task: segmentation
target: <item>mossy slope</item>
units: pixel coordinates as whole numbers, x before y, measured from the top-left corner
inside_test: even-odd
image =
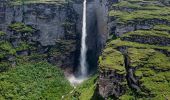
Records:
[[[109,39],[107,43],[106,47],[102,54],[100,61],[100,71],[107,70],[112,70],[117,72],[119,70],[124,69],[126,77],[127,85],[126,91],[119,96],[118,98],[122,100],[134,100],[139,99],[146,100],[164,100],[170,98],[170,83],[169,79],[170,67],[170,32],[169,30],[170,24],[168,24],[170,21],[170,14],[169,16],[170,9],[166,0],[162,1],[158,0],[127,0],[125,1],[120,1],[112,5],[109,15],[112,20],[117,25],[113,26],[114,30],[112,30],[111,35],[115,36],[116,34],[117,39]],[[134,26],[134,28],[127,31],[124,31],[123,35],[117,35],[115,30],[119,25],[126,27],[129,25]],[[139,25],[144,27],[147,25],[152,27],[142,28],[137,28]],[[119,73],[120,77],[122,73]],[[111,95],[114,97],[114,94]],[[124,28],[124,30],[126,29],[128,28]],[[133,71],[133,73],[130,72]]]

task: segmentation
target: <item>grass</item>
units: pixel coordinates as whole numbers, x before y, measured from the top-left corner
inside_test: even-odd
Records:
[[[133,67],[138,67],[136,71],[135,70],[135,75],[142,78],[139,81],[142,88],[142,90],[145,94],[145,96],[149,96],[154,99],[158,99],[161,100],[161,98],[165,98],[170,96],[170,90],[169,85],[170,85],[169,81],[170,80],[165,77],[169,76],[170,64],[170,57],[168,57],[165,55],[159,52],[152,49],[143,49],[129,48],[128,50],[128,54],[130,58],[130,66]]]
[[[25,65],[20,65],[14,68],[7,72],[0,73],[0,99],[3,100],[9,99],[18,100],[25,99],[30,100],[41,99],[56,100],[60,100],[62,96],[68,93],[73,89],[70,85],[68,81],[64,78],[64,75],[62,71],[54,66],[51,65],[45,62],[40,62],[35,64],[27,63],[23,64]]]
[[[24,23],[17,22],[9,25],[9,29],[11,29],[13,31],[21,33],[33,33],[35,30],[31,27],[24,24]]]
[[[11,66],[9,61],[1,61],[0,64],[0,73],[8,70]]]
[[[166,70],[164,71],[169,70],[170,70],[170,57],[168,57],[164,54],[159,52],[157,52],[151,57],[150,58],[148,61],[149,64],[147,65],[153,67],[154,65],[154,69],[158,70],[158,71],[162,70]]]
[[[128,55],[130,59],[130,66],[132,67],[136,67],[141,66],[147,63],[147,61],[148,57],[154,54],[154,50],[152,49],[140,49],[132,48],[128,48],[127,53],[128,51]]]
[[[10,43],[6,41],[0,41],[0,50],[1,50],[9,54],[14,55],[16,54],[16,51]]]
[[[27,43],[22,41],[22,42],[19,43],[18,47],[15,48],[16,51],[21,51],[30,49],[31,46]]]
[[[162,24],[157,24],[159,25],[155,25],[153,29],[156,30],[161,31],[165,31],[170,32],[170,26]]]
[[[152,49],[142,49],[132,48],[128,48],[128,54],[130,61],[129,67],[135,67],[134,74],[139,80],[139,85],[141,89],[141,91],[137,93],[139,94],[134,93],[131,91],[127,91],[124,95],[120,97],[121,99],[122,100],[129,98],[128,100],[131,99],[144,99],[149,98],[152,100],[164,100],[164,99],[169,97],[170,95],[170,86],[169,88],[170,83],[169,79],[170,73],[169,75],[170,65],[170,57],[168,57],[165,55],[159,52]],[[130,93],[127,93],[128,92]]]
[[[157,37],[159,37],[162,38],[160,37],[170,38],[170,34],[169,33],[165,31],[161,31],[149,30],[137,30],[135,31],[134,31],[127,33],[124,35],[123,36],[123,37],[127,37],[132,35],[145,36],[150,36],[147,38],[155,36]],[[165,28],[165,27],[164,26],[164,28]],[[160,28],[159,27],[159,29],[160,29]]]
[[[166,50],[166,51],[170,51],[170,47],[168,46],[160,46],[156,45],[144,44],[135,42],[127,41],[123,41],[119,39],[115,40],[114,40],[107,44],[110,46],[113,46],[113,48],[124,47],[124,46],[127,47],[143,48],[159,49]]]
[[[89,100],[93,99],[94,95],[96,91],[95,92],[96,88],[96,86],[97,82],[96,84],[97,76],[98,75],[95,75],[91,77],[87,80],[86,80],[81,84],[76,87],[76,89],[74,89],[73,93],[67,95],[64,99],[65,100]]]
[[[110,47],[107,48],[103,51],[102,56],[101,56],[99,61],[99,65],[101,69],[112,69],[116,71],[118,73],[125,73],[124,61],[124,57],[123,57],[122,53]]]
[[[2,31],[0,31],[0,36],[4,36],[6,33]]]
[[[121,8],[129,8],[135,10],[130,12],[123,10],[111,10],[109,14],[109,16],[113,16],[117,18],[120,22],[124,22],[126,23],[130,21],[138,21],[154,19],[165,20],[170,21],[170,15],[169,17],[170,11],[170,7],[166,6],[162,6],[157,3],[159,1],[154,0],[150,1],[140,0],[135,1],[135,2],[131,0],[126,0],[128,1],[122,1],[116,4],[113,4],[114,7]],[[147,1],[147,5],[146,3]]]

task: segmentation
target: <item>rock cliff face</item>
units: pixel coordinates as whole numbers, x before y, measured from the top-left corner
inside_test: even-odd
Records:
[[[67,3],[59,4],[54,3],[50,4],[46,3],[35,3],[16,5],[10,5],[8,0],[7,2],[1,3],[2,7],[1,8],[1,13],[3,14],[1,17],[2,22],[0,23],[1,25],[0,29],[8,34],[9,37],[12,37],[14,32],[10,30],[8,26],[9,26],[13,23],[19,23],[17,22],[23,23],[26,25],[30,26],[36,30],[30,40],[35,42],[33,43],[38,43],[37,45],[38,49],[37,52],[40,53],[44,53],[48,55],[47,59],[48,61],[61,67],[70,67],[72,70],[75,62],[76,48],[77,43],[76,42],[79,38],[75,35],[78,34],[76,26],[77,22],[77,17],[78,17],[71,4]],[[18,39],[14,40],[11,41],[13,45],[18,44],[21,37],[19,35]],[[66,51],[62,51],[61,48],[65,50]],[[15,33],[18,33],[15,31],[14,29]],[[31,43],[30,41],[27,42]],[[71,49],[68,48],[73,48]]]
[[[38,41],[40,41],[43,46],[52,45],[54,45],[57,39],[64,38],[65,38],[64,25],[68,23],[66,22],[69,22],[68,18],[69,20],[70,16],[72,20],[69,21],[75,22],[73,23],[76,24],[76,13],[71,6],[72,5],[66,4],[59,5],[55,4],[44,4],[42,3],[34,4],[16,5],[11,5],[5,2],[3,7],[1,7],[1,13],[3,13],[5,15],[0,18],[3,19],[3,22],[1,22],[1,30],[2,28],[5,32],[6,30],[8,25],[12,23],[13,22],[22,22],[26,24],[26,25],[30,25],[39,30],[41,34],[39,34]],[[74,32],[76,32],[75,29]]]
[[[109,33],[107,44],[101,56],[99,61],[100,71],[98,84],[99,88],[99,92],[102,97],[106,99],[118,99],[122,100],[141,99],[149,99],[153,100],[160,99],[169,99],[170,95],[169,93],[170,89],[168,85],[169,84],[169,70],[170,66],[169,45],[170,40],[169,39],[169,33],[170,25],[169,12],[170,10],[168,0],[161,1],[159,0],[146,1],[144,0],[137,0],[133,1],[129,0],[125,1],[120,0],[116,2],[112,1],[109,8],[108,35]]]
[[[78,69],[73,67],[79,66],[80,41],[81,37],[82,15],[82,1],[78,1],[74,0],[72,3],[68,1],[63,3],[44,3],[40,2],[36,3],[27,3],[11,4],[10,1],[4,1],[0,3],[1,4],[0,8],[1,16],[0,29],[7,33],[7,37],[12,37],[15,35],[12,33],[18,33],[18,38],[11,40],[12,45],[15,46],[20,43],[21,34],[9,28],[10,25],[14,23],[15,24],[19,22],[31,27],[36,30],[29,38],[30,38],[28,42],[29,44],[33,41],[37,46],[37,53],[44,53],[47,55],[46,60],[63,68],[71,68],[71,70]],[[98,0],[89,0],[87,6],[87,20],[88,18],[87,27],[88,38],[87,41],[88,51],[87,56],[88,54],[87,61],[88,59],[90,73],[95,71],[97,69],[97,65],[98,57],[101,51],[101,49],[105,43],[106,39],[107,27],[107,6],[106,1],[99,2]],[[34,51],[26,50],[29,52],[23,51],[28,55]]]

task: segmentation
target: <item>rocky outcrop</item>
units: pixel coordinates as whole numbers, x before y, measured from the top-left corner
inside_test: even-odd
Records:
[[[105,69],[107,70],[102,70],[100,73],[98,84],[99,88],[99,92],[102,97],[106,99],[110,97],[114,98],[118,98],[120,96],[125,92],[126,88],[126,79],[125,81],[126,77],[125,74],[120,74],[115,71],[117,70],[111,70],[111,69],[109,70]],[[125,82],[125,84],[121,84],[123,83]]]
[[[159,24],[161,24],[170,25],[170,22],[169,22],[165,20],[153,19],[149,20],[137,21],[130,21],[129,23],[125,23],[121,24],[117,23],[117,21],[112,20],[116,18],[112,18],[112,16],[110,19],[111,21],[108,26],[109,26],[109,33],[114,34],[118,36],[120,36],[126,33],[131,32],[137,30],[148,30],[152,29],[154,25]]]
[[[141,1],[136,2],[119,0],[115,5],[113,0],[111,2],[112,6],[109,9],[108,27],[108,31],[107,35],[109,35],[108,41],[106,46],[102,53],[101,58],[99,61],[99,76],[98,85],[100,95],[107,100],[107,99],[120,100],[143,99],[152,99],[150,100],[158,99],[162,99],[160,98],[166,99],[170,96],[169,92],[170,88],[167,88],[169,83],[169,79],[163,77],[169,76],[169,53],[169,32],[170,20],[166,16],[170,17],[169,16],[169,5],[167,0],[159,1],[161,0],[155,1],[151,1],[147,2]],[[163,18],[159,11],[166,11],[158,7],[158,5],[163,7],[164,6],[167,12],[163,14],[165,17]],[[118,72],[123,69],[126,72]],[[150,5],[156,5],[152,8]],[[167,91],[161,91],[162,88]],[[162,93],[166,95],[159,95]],[[123,59],[121,58],[123,54]],[[154,10],[154,14],[152,13]],[[121,91],[118,90],[121,89]]]
[[[155,45],[153,44],[158,45],[169,46],[170,44],[170,38],[165,37],[151,36],[145,36],[135,35],[131,35],[131,37],[125,37],[121,38],[122,40],[129,41],[137,42],[141,43]]]

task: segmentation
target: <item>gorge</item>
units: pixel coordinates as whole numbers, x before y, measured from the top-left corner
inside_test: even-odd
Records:
[[[170,0],[0,0],[0,100],[20,100],[24,99],[33,100],[62,100],[144,100],[170,100],[170,13]],[[70,81],[73,85],[73,86],[68,82]],[[76,88],[74,87],[76,83]]]

